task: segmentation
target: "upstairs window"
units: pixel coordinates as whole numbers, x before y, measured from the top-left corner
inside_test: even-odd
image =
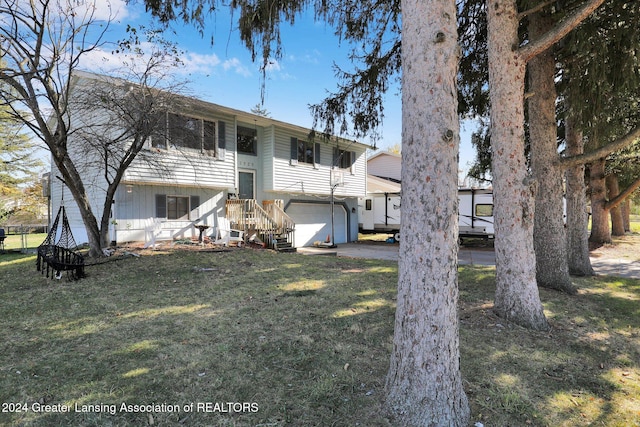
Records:
[[[356,159],[356,155],[354,151],[341,150],[335,147],[334,152],[334,165],[339,168],[344,169],[349,169],[353,173],[353,167],[355,163]]]
[[[245,127],[238,126],[237,131],[237,149],[238,153],[246,154],[251,155],[257,155],[257,130]]]
[[[214,122],[204,120],[203,123],[204,130],[203,139],[203,151],[215,154],[216,148],[216,123]]]
[[[320,144],[312,142],[312,141],[295,138],[291,138],[291,165],[295,165],[299,163],[305,163],[313,165],[316,165],[320,163]]]
[[[153,130],[151,134],[151,147],[159,149],[166,150],[167,148],[167,136],[166,131],[167,127],[166,118],[166,113],[158,113],[154,116],[153,123]]]
[[[166,150],[170,148],[175,149],[186,149],[203,152],[215,156],[217,147],[217,137],[216,128],[217,122],[200,119],[172,113],[161,113],[161,117],[156,120],[157,123],[151,135],[151,147],[159,149]]]
[[[298,162],[308,163],[310,164],[314,164],[314,147],[312,142],[303,140],[298,140],[298,149],[297,156]]]

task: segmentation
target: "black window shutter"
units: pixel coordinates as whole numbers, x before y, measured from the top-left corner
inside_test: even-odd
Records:
[[[219,121],[218,124],[218,148],[221,149],[226,149],[226,137],[225,122]]]
[[[156,194],[155,197],[156,218],[165,218],[167,217],[166,206],[166,195],[162,194]]]
[[[316,164],[320,164],[320,153],[321,147],[320,143],[315,143],[314,148],[314,163]]]
[[[352,166],[355,164],[356,159],[356,155],[355,151],[350,151],[350,158],[349,165]]]
[[[290,157],[292,165],[293,164],[297,164],[298,158],[298,142],[297,138],[293,137],[291,139]]]
[[[196,195],[191,195],[190,198],[190,210],[193,210],[199,207],[200,205],[200,196]]]

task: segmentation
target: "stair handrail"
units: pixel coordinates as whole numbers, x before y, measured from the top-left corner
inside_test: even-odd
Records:
[[[287,235],[287,240],[293,244],[295,226],[295,222],[284,210],[282,201],[278,200],[266,201],[263,202],[263,207],[259,205],[255,199],[232,199],[226,201],[226,216],[230,223],[232,228],[243,230],[245,237],[250,239],[254,233],[270,248],[275,248],[277,243],[276,236]]]
[[[272,201],[264,201],[263,204],[267,213],[276,223],[280,231],[284,233],[292,232],[295,228],[295,223],[291,217],[286,213],[281,205],[283,203],[278,203],[279,201],[276,200]]]
[[[278,223],[259,205],[255,199],[238,199],[236,200],[227,200],[226,205],[227,216],[233,228],[239,229],[245,231],[245,236],[250,237],[250,232],[257,232],[264,241],[263,237],[278,233]]]

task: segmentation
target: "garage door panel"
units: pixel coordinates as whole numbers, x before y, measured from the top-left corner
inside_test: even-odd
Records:
[[[314,242],[319,241],[324,242],[331,233],[331,208],[329,204],[302,203],[292,203],[287,210],[287,214],[296,222],[295,243],[297,247],[311,246]],[[347,242],[346,212],[342,205],[334,205],[334,243],[343,243]]]

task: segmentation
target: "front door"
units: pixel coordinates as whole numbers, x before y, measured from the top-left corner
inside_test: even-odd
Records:
[[[238,195],[239,199],[255,199],[255,171],[239,171],[238,179],[239,185],[238,190],[239,194]]]

